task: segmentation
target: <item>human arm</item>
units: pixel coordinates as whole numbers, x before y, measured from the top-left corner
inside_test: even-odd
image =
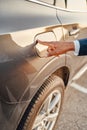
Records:
[[[82,39],[78,40],[79,42],[80,47],[79,52],[79,54],[77,55],[81,56],[85,56],[83,55],[87,56],[87,38]]]
[[[47,52],[48,50],[48,56],[57,56],[61,54],[63,54],[69,51],[74,51],[75,49],[74,42],[70,41],[72,42],[68,42],[60,41],[62,42],[58,41],[52,41],[50,42],[37,40],[37,43],[44,44],[42,45],[48,46]]]

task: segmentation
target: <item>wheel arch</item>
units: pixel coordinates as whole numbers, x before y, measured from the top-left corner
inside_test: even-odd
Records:
[[[57,77],[57,74],[49,76],[49,78],[42,84],[42,86],[40,87],[40,89],[38,89],[37,93],[34,95],[34,98],[30,101],[30,103],[27,108],[20,122],[19,122],[19,124],[16,130],[19,130],[20,127],[22,129],[24,127],[25,129],[22,130],[25,130],[26,129],[26,125],[27,125],[26,123],[28,122],[29,119],[29,115],[27,119],[27,115],[29,114],[29,110],[31,113],[30,115],[34,114],[34,112],[32,111],[34,107],[33,104],[38,103],[36,101],[36,99],[39,100],[38,94],[39,94],[39,92],[41,92],[47,84],[47,86],[49,82],[54,80],[54,78],[50,80],[50,79],[49,79],[52,76],[52,77]],[[63,90],[64,90],[64,85],[62,81],[59,77],[56,81],[58,81],[59,78],[61,84],[59,84],[59,87],[62,88],[62,86],[60,86],[60,85],[63,85]],[[52,91],[54,87],[53,87],[53,84],[50,84],[50,86],[52,87]],[[24,126],[24,123],[26,119],[26,123],[25,123],[25,126]],[[62,91],[62,94],[64,94],[64,91]],[[58,88],[57,86],[55,87]],[[48,91],[45,91],[48,92]],[[40,100],[43,101],[43,100]],[[36,113],[36,110],[35,110]],[[49,80],[47,81],[47,80]],[[32,110],[31,109],[32,108]],[[62,68],[61,68],[62,69]],[[64,69],[64,68],[63,69]],[[55,76],[56,75],[56,76]],[[56,83],[56,82],[55,82]],[[56,84],[57,85],[57,84]],[[49,90],[49,89],[48,89]],[[41,93],[42,94],[42,93]],[[41,103],[42,104],[42,103]]]
[[[28,89],[30,89],[30,93],[29,102],[27,102],[25,109],[23,111],[22,115],[21,115],[18,123],[20,126],[21,123],[19,122],[23,121],[22,118],[23,120],[23,115],[25,115],[24,112],[26,112],[32,99],[37,92],[44,83],[49,77],[50,76],[53,74],[60,77],[64,82],[65,88],[66,88],[69,78],[69,73],[70,75],[69,68],[63,63],[65,63],[64,59],[60,60],[62,61],[60,65],[59,59],[56,58],[56,60],[54,57],[53,64],[52,63],[44,67],[43,70],[40,70],[38,76],[37,74],[35,79],[33,79],[33,81],[30,87],[32,86],[33,87]],[[49,70],[47,73],[48,68]],[[53,67],[50,66],[54,65],[53,66]],[[64,58],[63,56],[62,58]],[[42,80],[43,78],[43,82]]]
[[[51,76],[53,74],[61,78],[63,81],[64,82],[65,88],[67,87],[68,81],[69,80],[70,72],[69,68],[67,66],[60,66],[60,67],[53,69],[53,71],[49,71],[47,72],[47,67],[46,70],[44,70],[42,72],[40,72],[40,74],[37,75],[36,79],[34,81],[31,85],[32,86],[32,89],[35,87],[35,90],[33,90],[35,94],[41,86],[49,78],[49,76]],[[36,86],[34,86],[35,84]],[[50,68],[50,67],[48,66]],[[50,70],[50,69],[49,70]],[[39,76],[38,76],[39,75]],[[34,87],[33,87],[34,86]],[[31,89],[31,88],[30,88]],[[30,93],[31,93],[31,92]],[[30,96],[31,97],[31,96]]]
[[[60,79],[61,77],[64,82],[65,88],[66,88],[68,83],[70,72],[68,67],[64,66],[56,70],[53,74],[54,74],[60,77]]]

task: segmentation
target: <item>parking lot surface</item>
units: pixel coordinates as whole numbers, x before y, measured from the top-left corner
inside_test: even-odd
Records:
[[[56,130],[87,130],[87,93],[85,93],[76,89],[71,86],[72,87],[68,87],[68,88],[65,92],[65,94],[63,106],[59,119],[56,126]]]

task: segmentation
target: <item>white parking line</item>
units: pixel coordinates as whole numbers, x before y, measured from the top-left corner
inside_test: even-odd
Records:
[[[83,88],[85,87],[79,85],[75,83],[71,83],[71,85],[70,86],[80,91],[81,92],[82,92],[87,94],[87,88]]]
[[[86,72],[87,68],[87,64],[85,64],[80,70],[73,78],[72,81],[73,79],[73,81],[78,79]]]

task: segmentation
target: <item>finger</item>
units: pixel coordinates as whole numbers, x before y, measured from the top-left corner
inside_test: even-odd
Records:
[[[55,46],[50,46],[52,47],[48,47],[47,51],[48,49],[48,52],[56,52],[56,50]]]
[[[48,51],[48,56],[52,56],[56,55],[55,51],[54,51],[50,49]]]
[[[36,39],[36,43],[39,43],[44,45],[48,45],[45,41],[37,40]]]
[[[55,50],[57,49],[51,50],[49,47],[48,54],[50,56],[59,56],[59,55],[64,53],[60,50]]]
[[[54,45],[49,42],[46,41],[36,40],[36,42],[47,46],[49,47],[53,47]]]

